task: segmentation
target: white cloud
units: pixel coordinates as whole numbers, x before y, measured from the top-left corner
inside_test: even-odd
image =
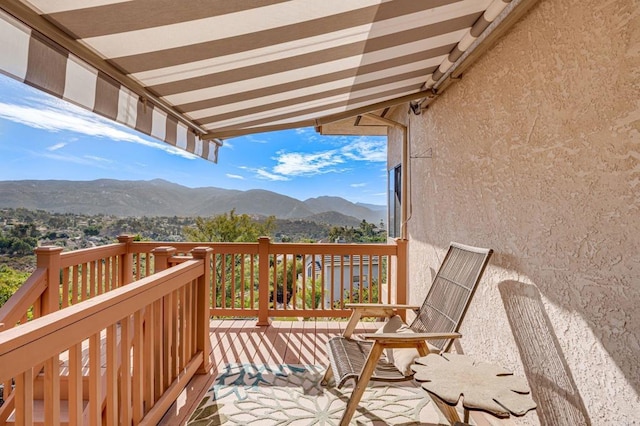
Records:
[[[55,144],[47,148],[47,150],[51,151],[55,151],[62,148],[67,145],[67,143],[61,142],[56,144]]]
[[[91,166],[106,169],[104,162],[110,162],[110,161],[99,157],[89,156],[80,157],[71,155],[62,155],[53,153],[43,152],[39,152],[31,151],[30,154],[34,156],[38,156],[51,159],[58,161],[68,162],[78,164]]]
[[[8,120],[31,127],[52,132],[69,131],[91,136],[106,138],[118,141],[134,143],[161,150],[173,155],[177,155],[189,159],[194,159],[199,157],[165,143],[148,141],[130,131],[124,126],[61,100],[53,98],[40,98],[30,100],[34,105],[22,105],[0,102],[0,118]]]
[[[101,157],[97,156],[89,155],[85,155],[84,158],[98,162],[112,163],[113,161],[106,158]]]
[[[327,173],[336,172],[342,172],[349,169],[343,167],[337,168],[338,165],[343,165],[349,161],[382,162],[386,162],[387,157],[386,142],[383,138],[376,138],[362,137],[353,140],[340,148],[318,152],[288,152],[280,151],[275,158],[277,164],[273,167],[272,171],[280,175],[289,176],[310,176]],[[344,142],[350,139],[340,139]]]
[[[277,157],[275,158],[278,164],[272,168],[274,172],[282,175],[291,176],[308,176],[336,171],[333,167],[339,164],[344,163],[344,159],[334,150],[315,153],[293,153],[279,152]]]
[[[226,175],[228,178],[235,179],[243,180],[245,179],[244,177],[240,175],[232,174],[227,173]]]
[[[257,138],[253,135],[246,135],[245,138],[249,141],[255,143],[259,143],[264,144],[268,143],[268,140],[266,139],[261,139]]]
[[[368,184],[364,183],[356,183],[349,185],[354,188],[364,187]]]
[[[263,169],[255,169],[256,176],[261,179],[275,181],[288,181],[291,179],[287,177],[269,172]]]
[[[365,137],[361,137],[345,146],[340,151],[349,159],[358,161],[379,162],[386,162],[387,158],[387,145],[385,141]]]

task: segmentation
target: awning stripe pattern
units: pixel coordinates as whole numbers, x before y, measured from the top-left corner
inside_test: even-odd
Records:
[[[4,0],[13,7],[0,7],[17,15],[24,8],[52,26],[74,45],[66,48],[80,58],[69,54],[27,27],[5,17],[0,32],[1,40],[11,39],[12,46],[0,48],[12,50],[12,60],[0,59],[1,70],[22,80],[206,158],[215,159],[218,144],[203,141],[277,129],[318,125],[331,117],[346,116],[351,113],[423,96],[496,18],[511,0],[332,0],[315,1],[295,0],[180,0]],[[103,68],[82,55],[83,48],[109,66]],[[141,91],[126,85],[132,82],[150,96],[141,96]],[[1,31],[21,32],[21,36],[5,35]],[[17,16],[29,26],[28,18]]]
[[[10,43],[0,43],[0,71],[7,75],[55,96],[63,99],[196,155],[216,163],[219,144],[213,141],[203,142],[194,131],[147,100],[140,97],[108,76],[85,63],[82,59],[76,57],[37,32],[32,30],[0,10],[0,37]]]

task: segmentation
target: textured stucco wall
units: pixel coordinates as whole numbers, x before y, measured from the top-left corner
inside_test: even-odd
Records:
[[[450,240],[494,248],[495,254],[462,328],[464,352],[501,363],[528,377],[540,407],[538,411],[515,422],[525,424],[640,424],[640,136],[640,4],[636,1],[542,0],[422,115],[407,114],[407,106],[396,109],[393,118],[410,125],[410,159],[411,215],[408,226],[410,294],[410,302],[420,303]],[[400,162],[400,133],[390,130],[389,167]]]

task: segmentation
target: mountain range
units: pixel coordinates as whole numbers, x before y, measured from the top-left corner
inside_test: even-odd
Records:
[[[335,225],[351,225],[363,219],[371,223],[378,224],[386,219],[386,206],[354,203],[339,197],[322,196],[301,201],[288,196],[269,191],[256,189],[244,191],[212,187],[190,188],[160,179],[148,181],[130,181],[101,179],[92,181],[37,180],[0,181],[0,208],[23,208],[61,213],[103,214],[124,217],[156,216],[207,217],[228,212],[234,208],[236,213],[263,216],[275,216],[282,219],[303,219]]]

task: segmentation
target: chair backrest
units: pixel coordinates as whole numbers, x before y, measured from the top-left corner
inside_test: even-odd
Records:
[[[468,246],[452,242],[428,293],[414,321],[409,325],[414,332],[457,332],[459,329],[468,307],[492,253],[492,249],[487,249]],[[430,340],[429,345],[436,346],[442,352],[448,351],[453,341],[452,339]]]

